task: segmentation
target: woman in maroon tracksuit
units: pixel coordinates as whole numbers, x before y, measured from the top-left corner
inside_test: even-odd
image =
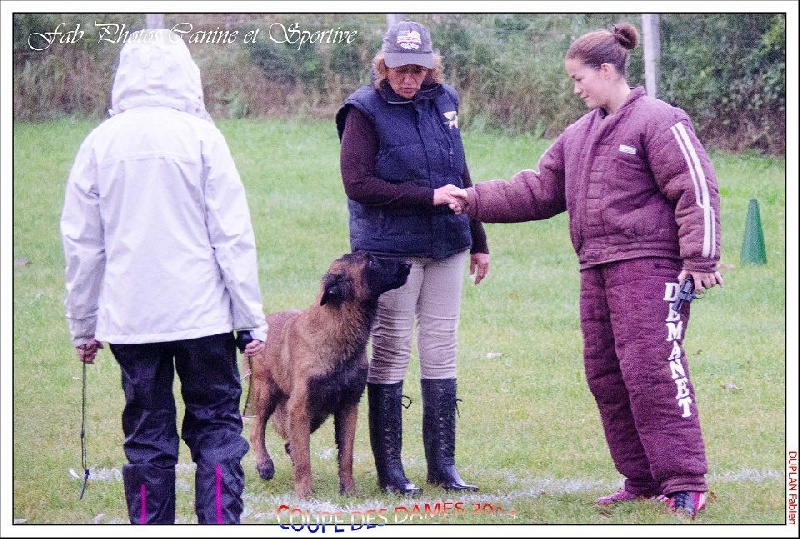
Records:
[[[625,476],[624,489],[596,500],[600,505],[665,496],[672,511],[693,518],[705,505],[707,463],[696,403],[682,341],[690,317],[687,304],[678,313],[670,307],[684,278],[691,275],[698,290],[724,284],[719,271],[719,196],[714,170],[684,111],[646,95],[643,88],[630,88],[625,80],[629,49],[638,45],[636,28],[624,22],[608,30],[592,31],[573,42],[565,58],[565,69],[574,83],[574,90],[592,110],[566,129],[540,159],[537,170],[520,171],[509,182],[498,180],[476,184],[473,189],[452,189],[451,208],[483,222],[514,222],[545,219],[567,210],[571,240],[579,258],[581,273],[580,315],[584,341],[584,359],[587,381],[597,403],[615,468]]]

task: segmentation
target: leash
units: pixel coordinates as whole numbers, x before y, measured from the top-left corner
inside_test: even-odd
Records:
[[[81,442],[81,460],[84,471],[84,476],[79,497],[82,500],[90,473],[89,469],[87,465],[86,452],[85,427],[86,417],[86,372],[87,364],[82,362],[83,367],[82,376],[82,408],[81,413],[82,417],[81,422],[81,430],[80,434]]]

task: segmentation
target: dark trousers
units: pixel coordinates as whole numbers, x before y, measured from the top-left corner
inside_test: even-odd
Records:
[[[195,509],[200,523],[238,523],[243,507],[241,496],[245,480],[240,461],[250,447],[241,435],[243,425],[239,409],[241,388],[233,333],[172,342],[143,344],[111,344],[111,349],[120,366],[126,404],[121,418],[125,437],[124,450],[129,463],[123,471],[130,518],[133,523],[174,523],[174,470],[178,461],[179,439],[177,431],[176,406],[173,393],[174,372],[178,373],[185,410],[181,433],[197,466],[195,481]]]
[[[678,289],[677,277],[681,268],[678,260],[646,258],[612,263],[583,270],[581,274],[580,316],[584,340],[584,363],[588,385],[597,402],[610,453],[617,469],[625,478],[625,489],[637,495],[668,494],[682,490],[706,491],[707,463],[694,390],[689,378],[689,368],[682,343],[689,320],[688,304],[680,314],[669,308]]]

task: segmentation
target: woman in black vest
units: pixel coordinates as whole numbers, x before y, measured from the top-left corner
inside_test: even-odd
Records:
[[[335,118],[341,142],[341,171],[350,211],[350,238],[352,251],[366,250],[382,256],[403,257],[414,264],[405,286],[382,295],[372,335],[372,356],[368,378],[369,426],[379,485],[384,490],[412,495],[422,491],[405,477],[401,456],[402,426],[402,386],[411,353],[411,343],[415,320],[417,325],[423,407],[423,435],[429,483],[450,490],[478,490],[461,479],[455,467],[456,350],[461,291],[467,256],[477,285],[488,273],[489,259],[486,236],[481,224],[437,205],[446,200],[445,185],[471,186],[458,124],[458,94],[443,82],[440,56],[434,52],[427,27],[407,19],[392,26],[385,35],[382,48],[374,60],[374,84],[360,87],[347,99]]]

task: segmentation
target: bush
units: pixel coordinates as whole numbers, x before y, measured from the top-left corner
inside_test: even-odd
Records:
[[[188,43],[202,75],[208,110],[215,118],[309,116],[330,119],[348,94],[369,80],[371,59],[379,49],[388,18],[382,14],[242,14],[166,14],[164,26],[191,25],[192,31],[237,30],[241,33],[235,43]],[[460,90],[461,120],[465,128],[552,138],[586,111],[564,73],[563,57],[571,41],[585,32],[626,19],[641,29],[640,14],[418,14],[413,17],[431,28],[435,47],[443,56],[446,80]],[[660,98],[688,111],[702,140],[710,147],[780,154],[785,153],[786,45],[785,13],[732,13],[724,14],[661,14]],[[66,114],[103,115],[107,107],[120,44],[99,43],[95,21],[121,23],[131,30],[144,27],[145,14],[14,14],[14,118],[18,120],[43,120]],[[59,22],[68,30],[80,24],[88,36],[76,44],[55,44],[43,52],[32,51],[27,41],[30,35],[53,30]],[[632,50],[628,78],[631,85],[644,85],[643,49]],[[318,37],[323,30],[358,32],[353,43],[333,42]],[[293,30],[318,38],[302,44],[281,42],[281,33]],[[255,43],[243,44],[242,35],[258,28],[260,33]]]
[[[661,76],[662,98],[685,109],[697,124],[699,131],[712,138],[721,146],[734,150],[754,149],[766,152],[781,153],[785,151],[785,72],[786,40],[785,16],[781,14],[743,13],[699,17],[695,15],[674,15],[662,17],[662,69]]]

